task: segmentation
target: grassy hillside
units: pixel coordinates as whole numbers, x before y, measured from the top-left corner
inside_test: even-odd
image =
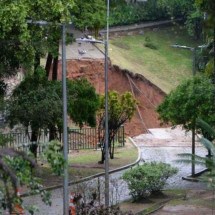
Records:
[[[110,40],[109,55],[111,59],[113,64],[118,64],[121,68],[125,68],[135,73],[139,73],[144,75],[148,79],[158,86],[167,93],[178,85],[182,79],[187,78],[192,76],[192,55],[191,51],[187,50],[177,49],[171,47],[172,44],[187,45],[192,47],[201,44],[200,42],[194,40],[187,35],[186,30],[181,27],[177,27],[161,28],[156,31],[148,30],[142,35],[129,36],[125,36],[116,38]],[[146,47],[147,43],[150,47]]]

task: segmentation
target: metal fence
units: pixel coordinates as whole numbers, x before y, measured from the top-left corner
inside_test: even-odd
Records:
[[[99,149],[98,130],[95,128],[83,128],[81,129],[69,129],[68,132],[68,149],[71,150],[95,149]],[[34,144],[38,144],[38,148],[37,150],[38,154],[42,153],[44,151],[48,144],[49,140],[49,132],[42,131],[40,132],[40,136],[38,142],[35,143],[30,141],[31,132],[25,133],[27,132],[21,131],[19,132],[9,132],[11,133],[2,134],[4,138],[7,138],[7,143],[3,146],[14,148],[21,151],[26,151],[26,153],[29,149],[30,145]],[[115,145],[117,147],[123,147],[125,143],[124,128],[124,126],[121,126],[121,127],[118,131],[114,139]]]
[[[82,129],[70,129],[68,133],[68,146],[69,150],[73,150],[90,149],[96,149],[100,147],[100,145],[98,137],[98,130],[95,128],[84,128]],[[125,143],[124,130],[124,126],[121,126],[114,138],[115,146],[118,147],[123,147]]]
[[[4,138],[8,139],[7,140],[6,144],[2,147],[8,147],[13,148],[18,150],[27,152],[29,149],[30,145],[34,144],[38,144],[38,148],[37,150],[39,154],[43,152],[47,145],[49,141],[49,133],[41,130],[38,142],[30,142],[31,132],[26,133],[25,131],[21,131],[17,132],[13,132],[2,134]]]

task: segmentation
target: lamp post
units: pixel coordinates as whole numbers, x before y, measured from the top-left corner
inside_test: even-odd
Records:
[[[67,166],[68,160],[68,141],[67,122],[67,99],[66,80],[66,24],[64,23],[60,24],[59,24],[62,28],[62,85],[63,105],[63,152],[65,163],[64,168],[63,187],[63,213],[64,215],[68,215],[69,213],[69,207],[68,188],[68,164]],[[27,23],[37,25],[44,26],[52,24],[52,23],[45,21],[38,21],[28,20]]]
[[[63,191],[63,207],[64,215],[68,215],[69,213],[69,207],[68,188],[68,139],[67,124],[68,126],[67,119],[67,98],[66,79],[66,25],[64,24],[62,24],[62,81],[63,101],[63,152],[65,161],[64,172]]]
[[[196,73],[196,47],[192,47],[181,45],[176,45],[178,44],[174,45],[171,45],[171,47],[175,48],[186,49],[191,51],[192,53],[192,71],[193,77]]]
[[[76,41],[76,42],[80,43],[84,42],[93,43],[104,44],[105,54],[104,72],[105,76],[105,115],[105,141],[104,145],[105,149],[105,206],[108,207],[109,207],[109,142],[109,138],[108,119],[108,42],[107,40],[103,41],[94,39],[81,38],[77,38]]]
[[[82,38],[77,38],[76,41],[80,43],[82,42],[97,43],[103,44],[105,49],[105,63],[104,67],[105,79],[105,147],[104,145],[105,149],[105,206],[108,207],[109,207],[109,137],[108,118],[108,55],[109,35],[109,0],[107,0],[107,5],[106,24],[106,37],[104,41],[94,39]]]
[[[186,49],[191,51],[192,53],[192,73],[194,77],[196,73],[196,47],[191,47],[183,45],[179,45],[175,44],[176,45],[171,45],[171,47],[175,48]],[[191,175],[194,176],[195,176],[195,128],[196,127],[192,128],[192,158]],[[204,46],[198,46],[198,48],[204,48]]]

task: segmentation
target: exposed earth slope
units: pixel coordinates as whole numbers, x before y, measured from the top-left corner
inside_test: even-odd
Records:
[[[139,103],[135,115],[130,122],[125,123],[125,131],[127,135],[131,136],[135,136],[142,133],[146,133],[148,128],[155,128],[160,127],[160,122],[158,119],[158,115],[155,110],[158,104],[164,99],[165,93],[141,75],[137,74],[133,74],[126,70],[121,70],[119,67],[111,65],[111,62],[109,65],[108,81],[109,83],[109,90],[115,90],[121,93],[128,91],[132,92],[135,96]],[[104,59],[96,59],[82,58],[80,59],[71,59],[67,60],[67,77],[70,79],[82,77],[86,78],[95,86],[97,93],[104,94]],[[61,77],[61,64],[59,64],[59,77]]]

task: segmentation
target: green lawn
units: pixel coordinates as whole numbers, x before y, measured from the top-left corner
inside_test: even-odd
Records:
[[[183,27],[173,26],[175,27],[163,28],[156,31],[148,30],[142,35],[129,36],[125,36],[116,38],[110,40],[109,55],[113,64],[117,64],[122,68],[127,69],[135,73],[140,73],[160,88],[167,93],[172,89],[173,89],[185,78],[192,77],[192,55],[191,51],[173,48],[170,46],[173,44],[185,45],[193,47],[202,43],[197,41],[196,41],[187,35],[186,31]],[[152,49],[145,46],[147,39],[151,41],[149,42],[158,48],[156,49]]]
[[[101,150],[94,150],[90,149],[92,150],[87,150],[73,151],[69,153],[69,180],[72,181],[76,180],[98,173],[104,172],[104,165],[98,163],[101,158]],[[109,160],[110,170],[121,167],[128,164],[135,162],[138,156],[138,151],[136,147],[128,140],[127,140],[124,147],[120,147],[115,148],[115,158]],[[35,172],[35,174],[41,181],[44,186],[52,186],[62,184],[62,177],[57,176],[53,174],[49,166],[44,162],[43,165],[39,165]]]

